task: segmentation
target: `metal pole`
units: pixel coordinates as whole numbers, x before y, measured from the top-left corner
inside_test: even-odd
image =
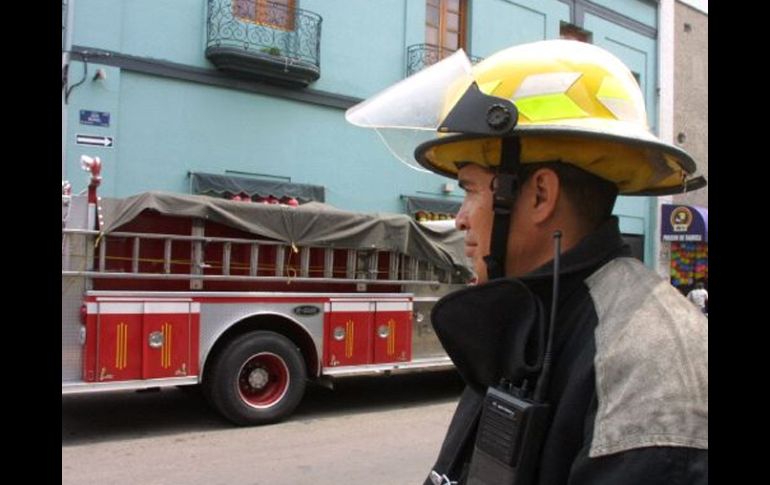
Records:
[[[658,91],[658,135],[663,141],[674,144],[674,100],[675,38],[674,0],[660,0],[658,8],[658,67],[657,71]],[[649,215],[654,223],[651,245],[653,257],[652,267],[660,276],[670,280],[671,252],[670,243],[661,242],[662,208],[663,204],[673,204],[673,196],[661,196],[653,199],[651,206],[653,213]]]
[[[62,60],[62,70],[70,64],[70,53],[72,46],[72,31],[74,23],[74,16],[75,0],[62,0],[64,5],[66,5],[66,13],[64,29]],[[68,110],[65,101],[65,97],[66,85],[62,90],[62,180],[66,179],[67,131]]]

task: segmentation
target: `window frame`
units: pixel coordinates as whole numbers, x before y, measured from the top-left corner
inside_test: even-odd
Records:
[[[231,4],[233,17],[240,21],[268,27],[289,32],[294,31],[296,27],[295,21],[296,13],[296,0],[232,0]],[[286,10],[287,14],[285,18],[285,23],[277,23],[271,21],[270,13],[271,9],[276,7]],[[245,4],[247,7],[254,4],[254,14],[253,18],[239,14],[239,6]],[[287,3],[278,3],[284,1]]]
[[[439,49],[438,56],[438,60],[442,59],[453,52],[460,49],[466,49],[467,45],[467,10],[468,4],[467,0],[457,0],[458,4],[458,11],[449,11],[449,0],[426,0],[425,34],[426,44],[430,45],[434,45]],[[449,31],[447,25],[447,18],[449,14],[456,14],[458,17],[458,31]],[[448,34],[457,34],[457,46],[454,50],[449,48],[444,45],[445,39]],[[428,13],[428,9],[432,7],[438,9],[439,17],[439,21],[438,25],[431,24]],[[434,28],[437,32],[437,39],[436,44],[429,42],[428,35],[429,28]],[[443,53],[446,49],[447,53]]]

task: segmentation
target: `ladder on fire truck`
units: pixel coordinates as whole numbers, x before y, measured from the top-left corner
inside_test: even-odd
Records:
[[[344,270],[334,264],[339,255],[340,249],[299,247],[279,242],[236,238],[119,232],[105,234],[95,230],[69,229],[63,231],[63,248],[69,248],[74,237],[80,236],[93,239],[96,258],[85,258],[98,263],[75,266],[70,257],[71,251],[63,249],[62,276],[82,276],[91,278],[132,279],[187,279],[191,281],[191,289],[201,289],[201,281],[271,281],[372,284],[389,285],[398,284],[425,285],[457,282],[451,272],[436,268],[433,264],[402,254],[374,250],[344,249],[345,255]],[[130,241],[131,253],[129,257],[108,255],[109,242],[116,240]],[[162,243],[163,251],[162,258],[142,257],[142,248],[150,241]],[[189,243],[192,247],[191,260],[180,260],[172,257],[174,244]],[[247,248],[250,255],[248,269],[242,264],[234,264],[232,260],[233,250],[239,246]],[[204,245],[221,244],[221,261],[204,260]],[[323,266],[310,267],[311,250],[323,250]],[[274,252],[269,261],[260,261],[260,254],[270,247]],[[129,271],[110,269],[111,262],[130,267]],[[190,267],[189,274],[171,271],[174,266]],[[387,259],[388,271],[379,270],[382,258]],[[141,271],[141,267],[156,268],[156,271]],[[233,274],[234,269],[239,270],[243,274]],[[296,257],[298,264],[291,262]]]

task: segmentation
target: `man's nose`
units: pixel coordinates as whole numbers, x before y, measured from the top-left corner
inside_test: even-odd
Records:
[[[459,230],[463,231],[468,229],[468,220],[467,218],[465,204],[463,204],[457,214],[455,220],[455,227]]]

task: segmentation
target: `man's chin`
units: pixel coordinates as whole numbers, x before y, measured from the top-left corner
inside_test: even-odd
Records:
[[[488,281],[488,277],[487,273],[486,264],[482,262],[481,265],[475,265],[475,272],[476,276],[474,280],[473,279],[473,284],[480,284],[484,283]]]

